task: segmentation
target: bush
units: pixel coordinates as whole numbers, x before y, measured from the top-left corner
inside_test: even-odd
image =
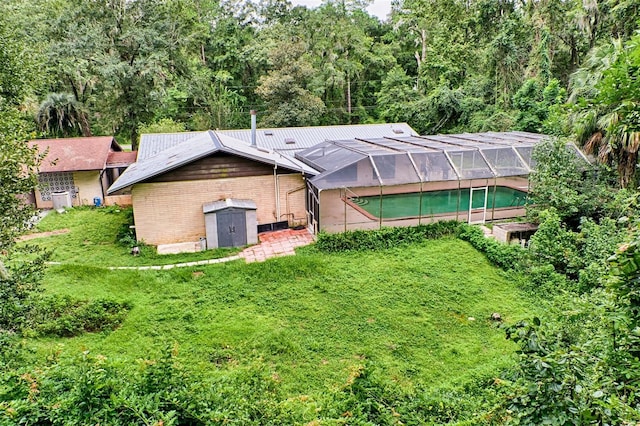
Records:
[[[522,266],[527,251],[518,245],[512,245],[501,243],[493,239],[486,238],[480,228],[464,224],[459,226],[458,238],[468,242],[476,249],[484,253],[490,262],[505,270],[515,270]]]
[[[126,217],[126,221],[120,228],[117,234],[116,239],[119,244],[125,247],[130,248],[137,245],[137,242],[135,233],[135,229],[132,227],[134,224],[133,210],[129,208],[125,210]]]
[[[455,221],[442,221],[425,225],[421,225],[414,227],[397,227],[383,228],[379,230],[372,230],[364,231],[360,230],[352,231],[336,234],[331,234],[321,233],[318,237],[316,246],[320,251],[329,252],[360,251],[383,250],[403,245],[420,242],[426,239],[435,239],[447,236],[452,236],[456,235],[460,223]]]
[[[99,300],[91,301],[74,299],[70,296],[52,296],[35,300],[34,313],[27,327],[30,333],[35,335],[69,337],[78,335],[84,332],[96,332],[115,329],[122,323],[131,307],[130,303],[123,303],[106,300]]]

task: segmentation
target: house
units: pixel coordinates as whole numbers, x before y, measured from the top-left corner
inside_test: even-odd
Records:
[[[234,246],[238,240],[221,234],[239,232],[247,227],[225,222],[225,218],[241,220],[236,213],[241,210],[245,212],[244,221],[256,231],[247,233],[247,238],[260,231],[277,229],[306,224],[305,191],[305,176],[316,172],[296,159],[254,146],[213,131],[190,133],[190,138],[138,161],[127,169],[109,189],[110,195],[130,188],[132,199],[137,240],[157,246],[159,250],[192,251],[199,249],[204,240],[208,248],[219,247],[218,241],[234,241]],[[205,226],[206,217],[210,214],[217,215],[218,227]],[[228,200],[229,212],[217,213],[225,208],[215,204],[222,200]],[[141,153],[145,143],[143,138]]]
[[[335,126],[308,128],[194,132],[142,135],[137,163],[129,167],[109,189],[109,195],[131,190],[137,238],[162,250],[197,250],[203,247],[235,246],[254,242],[258,232],[294,226],[307,226],[313,233],[378,228],[384,226],[409,226],[437,220],[458,220],[474,223],[522,216],[529,187],[529,175],[535,165],[532,155],[534,147],[548,137],[526,132],[494,132],[447,135],[419,136],[406,124]],[[575,154],[576,160],[589,165],[587,158],[571,143],[566,147]]]
[[[210,248],[251,240],[257,232],[295,226],[306,226],[308,222],[307,211],[306,180],[319,172],[292,156],[295,152],[308,148],[331,138],[343,139],[363,135],[374,137],[416,135],[409,126],[403,123],[347,126],[328,126],[297,128],[188,132],[165,134],[145,134],[141,136],[137,161],[108,190],[109,194],[118,194],[124,191],[131,191],[137,239],[146,243],[158,246],[159,252],[199,250],[203,243]],[[239,240],[227,234],[245,229]]]
[[[65,194],[69,204],[75,206],[101,204],[130,204],[130,197],[125,194],[115,197],[107,197],[107,189],[129,165],[135,162],[136,152],[124,152],[112,136],[103,136],[99,137],[87,137],[52,139],[40,139],[29,141],[30,146],[37,148],[38,152],[44,156],[39,167],[38,180],[38,185],[34,195],[36,208],[53,208],[53,198],[58,194]]]

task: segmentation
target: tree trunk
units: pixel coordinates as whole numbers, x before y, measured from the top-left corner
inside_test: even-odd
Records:
[[[80,116],[79,118],[79,122],[81,129],[82,135],[85,137],[89,137],[93,136],[91,130],[87,115],[83,112]]]

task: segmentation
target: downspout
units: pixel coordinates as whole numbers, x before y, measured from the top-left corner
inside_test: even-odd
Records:
[[[103,176],[106,170],[107,169],[104,169],[100,171],[99,176],[100,188],[101,186],[102,201],[103,205],[106,205],[106,201],[104,189],[103,180]]]
[[[295,213],[291,213],[290,210],[289,195],[304,189],[307,187],[304,184],[303,186],[296,188],[290,190],[286,192],[286,196],[285,200],[286,204],[286,211],[285,215],[287,218],[291,218],[291,225],[292,223],[295,227]]]

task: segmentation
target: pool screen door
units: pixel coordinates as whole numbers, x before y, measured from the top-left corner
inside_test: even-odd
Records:
[[[469,210],[468,217],[468,223],[470,224],[479,223],[484,224],[486,220],[486,215],[488,196],[488,187],[484,186],[486,187],[470,188]]]

